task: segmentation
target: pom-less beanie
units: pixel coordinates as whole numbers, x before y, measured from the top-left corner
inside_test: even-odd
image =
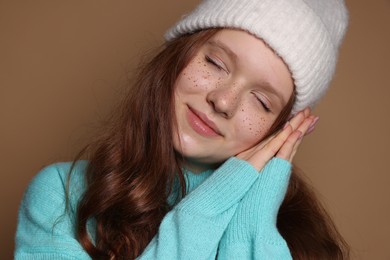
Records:
[[[294,80],[296,96],[293,113],[297,112],[307,107],[313,107],[326,91],[334,74],[339,48],[345,33],[348,22],[348,13],[343,0],[204,0],[190,13],[186,15],[166,33],[165,40],[170,41],[184,34],[192,33],[202,29],[215,28],[232,28],[244,30],[258,37],[268,44],[284,61],[288,65]]]

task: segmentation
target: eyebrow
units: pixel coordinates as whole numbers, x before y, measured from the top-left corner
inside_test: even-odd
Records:
[[[282,107],[284,107],[287,103],[287,102],[284,98],[280,91],[279,91],[271,84],[267,81],[263,81],[261,85],[266,91],[272,94],[278,98],[281,102]]]
[[[232,51],[228,46],[221,42],[217,40],[209,40],[208,43],[209,44],[213,46],[221,49],[225,52],[232,58],[235,60],[237,60],[237,54]]]
[[[281,102],[282,107],[284,107],[287,103],[280,91],[277,90],[270,82],[266,81],[263,80],[260,85],[268,92],[272,94],[278,98]],[[238,60],[238,55],[222,42],[218,40],[208,40],[210,41],[206,42],[214,47],[221,49],[225,52],[233,59],[236,61]]]

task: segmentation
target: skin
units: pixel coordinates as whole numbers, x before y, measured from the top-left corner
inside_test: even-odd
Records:
[[[310,110],[306,109],[293,117],[283,130],[267,139],[262,140],[292,95],[294,87],[290,71],[282,59],[278,56],[260,39],[246,32],[238,30],[223,29],[203,45],[184,70],[180,74],[175,84],[175,109],[177,125],[174,135],[174,147],[185,159],[185,166],[194,172],[199,172],[216,167],[231,156],[236,156],[251,163],[256,169],[261,170],[270,159],[275,156],[291,161],[303,136],[310,127],[314,129],[316,118],[310,115]]]

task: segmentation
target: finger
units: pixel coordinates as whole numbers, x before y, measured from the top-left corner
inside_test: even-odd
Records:
[[[289,121],[294,131],[295,130],[296,130],[303,121],[305,118],[305,114],[302,112],[297,113],[290,121]]]
[[[296,115],[290,122],[286,123],[285,128],[289,123],[292,129],[292,134],[296,129],[300,134],[294,134],[294,136],[288,139],[288,144],[282,144],[278,147],[279,142],[274,143],[276,149],[280,149],[278,151],[272,150],[274,146],[270,146],[271,150],[274,155],[282,149],[282,153],[278,154],[282,156],[285,160],[293,157],[293,152],[294,154],[302,139],[301,135],[304,135],[310,127],[314,125],[318,117],[311,116],[309,107]],[[276,135],[269,139],[259,148],[261,149],[266,146],[274,139]],[[286,145],[288,147],[283,149],[282,148]],[[281,140],[283,139],[279,139],[279,141]]]
[[[316,117],[309,127],[305,134],[306,135],[307,135],[314,131],[315,127],[317,124],[319,120],[319,117]]]
[[[270,159],[274,157],[278,152],[288,138],[291,134],[293,132],[290,123],[287,123],[282,131],[271,140],[260,150],[256,153],[248,160],[256,169],[260,171]]]
[[[289,139],[289,145],[290,145],[288,149],[285,149],[285,151],[290,151],[291,153],[293,146],[294,148],[295,143],[299,137],[305,133],[309,127],[313,125],[315,118],[314,116],[310,116],[310,110],[311,109],[307,108],[306,109],[300,112],[290,121],[286,123],[285,127],[285,129],[288,124],[290,124],[292,129],[292,134],[294,134],[294,136]],[[290,154],[286,153],[286,159],[288,158]],[[280,149],[286,144],[282,144],[279,149]],[[297,135],[296,137],[297,133],[293,133],[297,130],[298,132],[298,137]],[[277,141],[275,144],[279,144]],[[269,142],[273,141],[271,139]],[[288,139],[284,139],[287,141]],[[278,139],[281,140],[283,139]]]
[[[280,130],[268,137],[264,140],[263,140],[259,143],[257,144],[253,147],[251,147],[255,150],[259,150],[263,148],[284,130],[289,124],[289,122],[286,122],[286,123],[283,128],[283,129]]]
[[[316,117],[314,116],[310,116],[304,120],[299,126],[297,130],[301,131],[305,135],[308,130],[308,129],[314,126],[316,119]]]
[[[297,131],[301,132],[302,134],[297,140],[293,146],[292,150],[291,150],[289,155],[285,155],[285,156],[289,156],[289,159],[290,163],[293,159],[297,151],[299,146],[301,143],[303,139],[304,135],[306,135],[308,130],[313,126],[313,122],[315,122],[315,118],[317,117],[311,116],[308,119],[307,117],[303,123],[302,123]]]
[[[257,147],[259,149],[261,149],[275,138],[279,133],[283,131],[284,127],[283,129],[275,133],[268,137],[264,140],[261,141]]]
[[[290,123],[294,130],[298,129],[298,128],[300,125],[310,114],[311,113],[309,108],[306,108],[306,109],[296,114],[290,121]]]
[[[293,161],[293,157],[294,158],[299,146],[304,135],[302,134],[298,139],[293,148],[291,154],[290,152],[290,156],[288,160],[291,162]]]
[[[257,144],[256,144],[252,147],[235,155],[236,157],[244,160],[248,160],[250,158],[255,154],[261,150],[270,142],[284,130],[289,124],[289,122],[286,122],[285,126],[282,129],[275,133],[270,136],[264,140],[263,140]]]
[[[308,107],[306,108],[305,109],[298,112],[298,113],[292,114],[289,116],[288,120],[290,120],[298,114],[299,112],[303,112],[306,118],[307,117],[311,114],[311,109]]]
[[[280,149],[276,155],[276,157],[283,159],[288,160],[291,162],[293,156],[292,155],[296,146],[296,144],[298,141],[303,135],[303,133],[301,131],[297,130],[291,134]]]

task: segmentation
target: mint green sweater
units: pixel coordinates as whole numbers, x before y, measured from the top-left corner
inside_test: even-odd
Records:
[[[138,259],[268,259],[292,259],[286,243],[276,228],[277,213],[286,191],[290,174],[291,166],[289,162],[278,158],[272,159],[260,173],[245,161],[232,157],[214,172],[210,170],[199,174],[185,173],[188,193],[164,218],[156,235]],[[16,237],[15,259],[91,259],[75,238],[76,207],[85,189],[84,173],[88,162],[78,161],[70,181],[70,204],[69,213],[65,213],[65,191],[67,178],[71,163],[59,163],[44,168],[31,182],[25,194],[20,207]],[[88,229],[94,240],[94,224],[91,220]]]

